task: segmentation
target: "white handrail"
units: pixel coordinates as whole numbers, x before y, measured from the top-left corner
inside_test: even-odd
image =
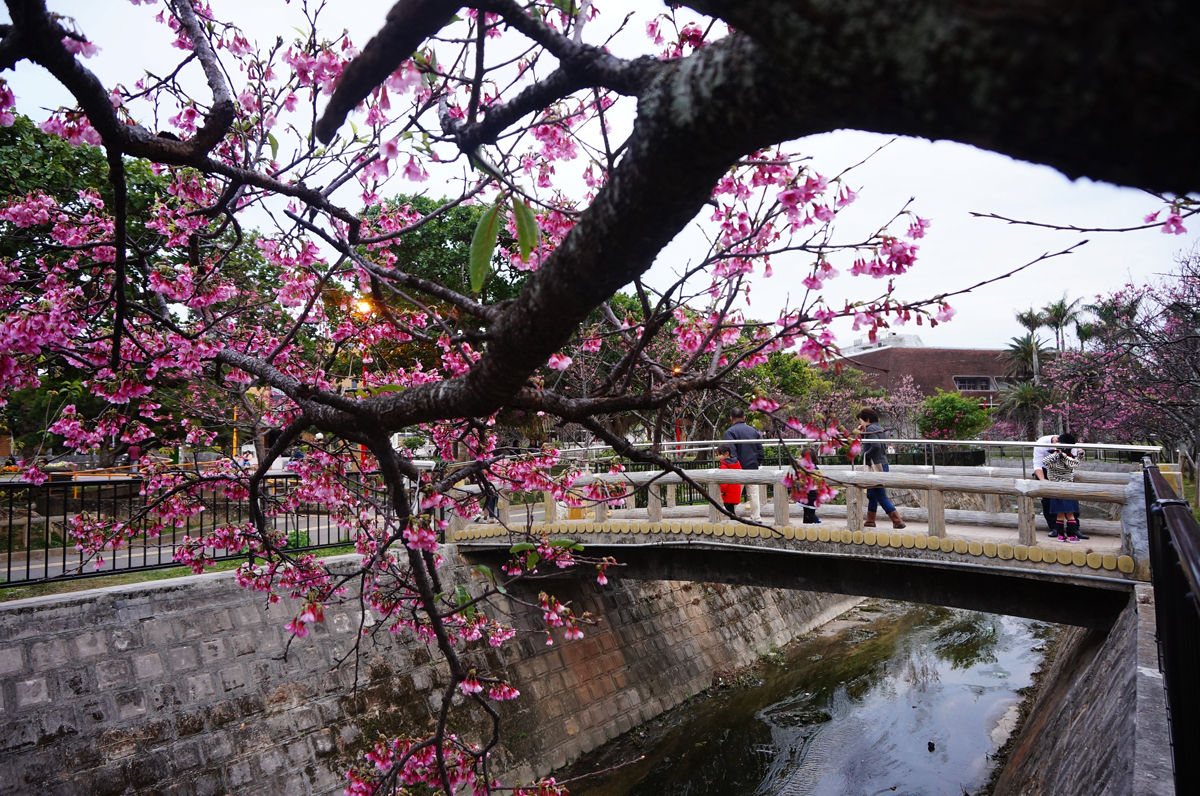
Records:
[[[890,438],[871,439],[867,441],[874,443],[929,445],[995,447],[1045,448],[1054,446],[1034,441],[970,440],[953,440]],[[1090,450],[1100,450],[1154,453],[1163,453],[1162,445],[1144,445],[1097,443],[1074,443],[1069,447]],[[721,444],[748,444],[757,440],[716,439],[712,440],[663,440],[657,444],[663,448],[674,448]],[[803,446],[820,445],[823,441],[806,438],[783,438],[765,436],[756,441],[765,444],[781,444]],[[606,445],[585,446],[562,448],[561,452],[612,450],[612,446]],[[656,443],[651,442],[629,443],[633,447],[653,447]]]

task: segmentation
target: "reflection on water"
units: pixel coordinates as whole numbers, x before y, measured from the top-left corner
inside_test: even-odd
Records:
[[[834,626],[839,631],[803,641],[789,648],[784,666],[766,667],[759,687],[726,691],[690,704],[644,726],[575,765],[566,777],[604,768],[644,754],[645,760],[599,779],[587,780],[571,788],[576,796],[723,796],[873,795],[954,796],[975,792],[986,783],[995,746],[990,734],[1007,709],[1020,700],[1017,690],[1028,686],[1042,658],[1042,641],[1053,628],[1027,620],[908,604],[878,603],[863,605]]]

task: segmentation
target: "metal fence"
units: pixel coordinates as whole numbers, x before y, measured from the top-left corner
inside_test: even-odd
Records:
[[[1164,674],[1174,763],[1176,792],[1180,794],[1200,794],[1200,528],[1187,501],[1178,496],[1148,457],[1143,464],[1146,495],[1150,559],[1154,592],[1160,667]]]
[[[37,580],[63,580],[179,566],[173,559],[185,536],[197,537],[221,525],[246,521],[249,517],[249,502],[233,500],[208,490],[199,494],[205,509],[179,526],[152,538],[146,531],[150,524],[145,518],[133,521],[134,538],[116,551],[106,550],[98,568],[78,550],[70,533],[71,521],[83,514],[99,520],[128,520],[139,515],[146,506],[142,480],[135,477],[97,478],[54,476],[50,482],[37,486],[15,481],[0,481],[0,574],[7,585]],[[310,504],[272,516],[276,528],[285,536],[289,550],[328,549],[354,542],[348,533],[331,520],[324,505]],[[271,505],[288,497],[300,482],[296,475],[283,474],[266,478],[263,485],[264,502]],[[373,488],[372,474],[358,474],[351,489]],[[208,553],[218,560],[242,558],[211,549]]]

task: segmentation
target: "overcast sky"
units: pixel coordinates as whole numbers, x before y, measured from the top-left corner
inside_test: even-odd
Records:
[[[1196,244],[1200,221],[1190,220],[1187,235],[1164,235],[1157,229],[1128,233],[1074,233],[1015,226],[969,216],[974,211],[1061,225],[1123,227],[1139,224],[1143,216],[1161,208],[1159,200],[1140,191],[1084,180],[1071,181],[1054,170],[950,142],[890,137],[853,131],[838,131],[797,141],[790,148],[812,156],[815,169],[830,176],[892,142],[852,175],[850,185],[861,189],[857,203],[838,218],[839,231],[851,236],[874,229],[913,196],[913,209],[933,222],[914,270],[897,282],[900,297],[914,299],[962,288],[1088,238],[1076,253],[1042,263],[1001,282],[952,301],[958,317],[936,329],[905,327],[896,330],[920,335],[927,345],[954,347],[1003,347],[1011,337],[1024,332],[1013,319],[1013,310],[1041,306],[1062,296],[1091,298],[1131,281],[1140,282],[1171,269],[1176,256]],[[164,27],[152,21],[162,6],[137,6],[115,0],[49,1],[50,9],[76,20],[80,30],[103,50],[87,63],[106,85],[134,83],[146,68],[167,72],[179,58]],[[251,38],[267,44],[277,36],[293,39],[301,0],[284,5],[258,0],[215,0],[211,3],[219,17],[231,19],[230,8]],[[41,70],[25,63],[6,75],[16,95],[18,110],[41,120],[46,115],[42,108],[71,104],[70,97]],[[586,40],[597,42],[630,11],[634,12],[624,46],[615,50],[622,55],[650,45],[641,34],[647,20],[663,11],[662,4],[600,1],[601,17],[586,30]],[[805,272],[780,265],[771,279],[759,279],[752,294],[751,316],[771,319],[790,298],[794,304]],[[332,8],[354,8],[353,18],[327,14],[327,22],[347,29],[360,47],[380,25],[390,2],[364,0]],[[704,250],[698,235],[687,231],[661,254],[650,275],[650,282],[661,280]],[[844,297],[874,295],[881,286],[868,278],[844,276],[830,283],[825,295],[838,306]],[[859,334],[839,328],[839,342],[848,346]],[[441,192],[435,178],[419,187],[437,195]],[[412,191],[415,186],[395,184],[390,192]]]

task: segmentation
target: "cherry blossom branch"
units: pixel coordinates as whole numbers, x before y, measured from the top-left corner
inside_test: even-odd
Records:
[[[1156,220],[1158,213],[1154,213],[1155,220],[1138,225],[1119,227],[1084,227],[1073,225],[1064,225],[1026,220],[1015,219],[994,213],[988,213],[969,211],[971,217],[1003,221],[1010,225],[1028,226],[1059,231],[1069,231],[1083,233],[1124,233],[1149,229],[1162,228],[1164,223]],[[1190,209],[1180,208],[1181,212],[1176,213],[1181,220],[1200,214],[1200,206]]]
[[[385,24],[346,68],[322,116],[314,127],[315,137],[324,144],[329,144],[349,113],[408,58],[425,39],[447,25],[461,7],[461,3],[450,0],[398,0],[388,12]]]
[[[233,98],[206,33],[197,18],[191,0],[175,0],[169,5],[188,34],[195,55],[200,62],[213,97],[212,108],[207,116],[205,125],[199,129],[193,139],[195,146],[206,152],[212,149],[227,133],[232,123],[235,111]]]

